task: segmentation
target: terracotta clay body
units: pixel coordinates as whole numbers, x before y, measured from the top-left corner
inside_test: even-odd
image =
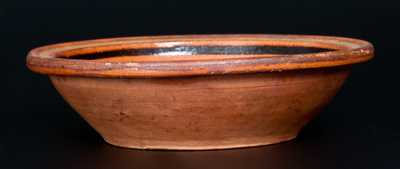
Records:
[[[295,138],[301,128],[309,122],[333,97],[340,88],[350,71],[350,65],[370,59],[373,55],[373,47],[367,42],[353,39],[317,36],[267,35],[199,35],[195,36],[170,36],[121,38],[65,43],[38,48],[30,52],[26,64],[34,71],[50,75],[51,81],[68,103],[111,144],[124,147],[144,149],[168,149],[191,150],[218,149],[264,145],[281,142]]]

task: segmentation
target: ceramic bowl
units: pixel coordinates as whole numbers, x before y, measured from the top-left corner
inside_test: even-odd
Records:
[[[193,150],[220,149],[266,145],[294,139],[299,132],[335,95],[349,74],[351,65],[369,60],[373,57],[373,48],[371,44],[361,40],[337,37],[301,35],[184,35],[182,36],[158,36],[115,38],[64,43],[41,47],[31,50],[27,58],[27,65],[32,71],[48,75],[56,89],[73,108],[109,143],[117,146],[141,149],[160,149]]]

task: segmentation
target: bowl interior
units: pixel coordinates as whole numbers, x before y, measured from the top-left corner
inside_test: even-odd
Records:
[[[248,46],[242,45],[238,46],[232,45],[212,45],[204,46],[182,45],[176,45],[178,46],[164,47],[129,48],[113,50],[97,50],[89,52],[79,51],[75,51],[79,54],[69,55],[60,55],[57,57],[71,59],[91,60],[114,61],[154,61],[188,60],[190,60],[195,54],[197,59],[206,59],[219,58],[217,59],[225,58],[244,57],[255,57],[258,55],[282,55],[305,54],[333,51],[333,49],[314,47],[292,46],[283,46],[261,45],[254,45]]]

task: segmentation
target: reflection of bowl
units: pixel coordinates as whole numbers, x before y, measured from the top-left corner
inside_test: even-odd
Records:
[[[54,85],[61,94],[102,136],[108,143],[124,147],[146,149],[218,149],[264,145],[281,142],[295,138],[300,129],[315,116],[318,111],[329,102],[336,93],[348,75],[350,65],[371,59],[373,55],[373,46],[367,42],[353,39],[321,36],[287,35],[188,35],[184,36],[164,36],[117,38],[66,43],[47,46],[32,50],[27,59],[27,65],[33,71],[49,75]]]

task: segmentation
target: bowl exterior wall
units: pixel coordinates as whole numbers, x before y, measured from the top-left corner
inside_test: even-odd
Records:
[[[93,127],[98,131],[105,140],[114,145],[131,148],[148,149],[202,150],[209,149],[218,149],[267,145],[293,139],[305,124],[311,120],[334,96],[349,74],[349,68],[322,68],[301,70],[266,73],[195,76],[190,77],[152,78],[105,78],[62,76],[50,76],[52,83],[69,104]]]

